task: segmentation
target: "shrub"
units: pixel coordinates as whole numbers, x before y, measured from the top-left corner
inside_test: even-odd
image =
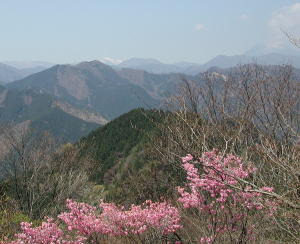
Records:
[[[187,174],[187,178],[188,182],[186,187],[178,187],[180,198],[177,200],[182,203],[185,209],[196,209],[199,215],[203,221],[202,232],[199,238],[201,243],[214,243],[218,241],[229,243],[245,243],[256,238],[256,231],[257,223],[262,223],[261,218],[268,218],[273,215],[277,205],[276,201],[265,197],[264,193],[268,194],[274,190],[270,187],[258,188],[250,182],[251,175],[255,173],[256,169],[254,167],[247,165],[239,158],[233,155],[221,156],[216,149],[205,153],[199,158],[195,158],[190,154],[182,158],[183,166]],[[253,216],[260,216],[260,221],[253,221]]]

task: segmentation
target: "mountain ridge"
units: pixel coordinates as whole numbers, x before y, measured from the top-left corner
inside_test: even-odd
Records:
[[[41,66],[29,67],[20,69],[6,64],[4,63],[0,63],[0,80],[2,84],[7,84],[11,82],[16,80],[21,79],[27,76],[46,69],[45,67]]]
[[[9,83],[6,87],[20,90],[27,89],[32,89],[39,92],[50,94],[76,107],[83,109],[90,109],[100,114],[109,119],[114,118],[137,107],[150,106],[157,105],[158,101],[150,95],[147,92],[143,87],[139,86],[120,76],[117,71],[110,66],[106,65],[99,61],[91,61],[89,62],[82,62],[76,65],[56,65],[46,70],[29,76],[23,79]]]
[[[191,63],[187,62],[179,62],[172,64],[166,64],[154,59],[150,59],[134,58],[126,60],[116,66],[111,66],[119,70],[123,68],[127,68],[138,70],[143,70],[151,73],[158,74],[179,73],[183,73],[189,75],[195,75],[201,72],[203,72],[212,67],[227,68],[233,67],[237,65],[244,64],[255,63],[263,65],[273,65],[290,64],[296,67],[296,68],[300,68],[300,56],[295,54],[295,55],[272,52],[267,53],[263,53],[259,55],[251,55],[250,51],[244,54],[238,55],[218,55],[214,57],[206,62],[202,64]]]
[[[20,91],[8,89],[0,86],[0,123],[3,127],[8,124],[13,124],[17,125],[26,121],[29,123],[32,128],[42,131],[47,131],[54,136],[65,141],[75,141],[88,133],[92,130],[97,128],[103,125],[107,122],[104,118],[100,117],[103,120],[95,120],[98,118],[95,113],[91,114],[87,111],[78,115],[80,110],[73,108],[73,111],[70,112],[60,106],[55,98],[50,95],[36,92],[32,90],[22,90]],[[77,114],[73,113],[75,109]],[[68,108],[70,111],[70,104]]]

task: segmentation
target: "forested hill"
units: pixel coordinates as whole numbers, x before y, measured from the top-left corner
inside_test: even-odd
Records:
[[[147,138],[153,131],[157,122],[161,121],[163,115],[162,111],[154,110],[135,109],[110,122],[104,126],[97,129],[90,133],[88,136],[84,137],[77,143],[81,145],[82,154],[91,155],[95,161],[95,171],[91,174],[92,179],[103,184],[105,175],[111,169],[116,166],[117,163],[121,163],[123,159],[127,158],[132,153],[134,148],[138,145],[142,145],[147,142]]]

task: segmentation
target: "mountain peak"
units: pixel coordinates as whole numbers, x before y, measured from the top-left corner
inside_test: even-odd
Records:
[[[97,66],[101,65],[105,65],[105,66],[107,65],[102,62],[98,60],[93,60],[91,61],[85,61],[78,64],[77,65],[77,66],[88,65]]]
[[[113,70],[112,67],[106,64],[105,64],[98,60],[94,60],[92,61],[88,61],[82,62],[76,65],[77,68],[81,68],[82,69],[87,70],[94,73],[96,72],[97,73],[101,70],[107,70],[111,71]]]
[[[118,65],[124,61],[120,59],[117,59],[109,57],[104,57],[106,58],[102,58],[101,61],[102,62],[108,65]]]

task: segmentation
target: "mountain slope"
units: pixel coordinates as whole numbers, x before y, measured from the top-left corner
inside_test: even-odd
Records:
[[[93,131],[87,136],[81,139],[79,142],[83,154],[91,155],[95,162],[95,169],[92,174],[92,179],[100,183],[109,181],[109,174],[118,164],[122,164],[122,160],[129,156],[134,147],[146,141],[147,134],[152,132],[155,128],[155,123],[161,120],[162,112],[154,110],[135,109],[115,119],[104,126]]]
[[[146,199],[159,200],[162,195],[169,195],[173,194],[173,190],[182,180],[182,173],[179,167],[175,167],[160,157],[162,152],[156,151],[158,147],[162,146],[157,138],[163,137],[164,133],[161,126],[172,113],[156,110],[135,109],[121,116],[102,127],[92,132],[87,136],[81,139],[76,145],[80,147],[81,151],[83,157],[87,155],[92,159],[92,168],[89,172],[90,180],[97,184],[102,184],[101,188],[105,190],[103,195],[106,201],[112,201],[129,205],[133,202],[140,203],[145,201]]]
[[[6,89],[0,86],[0,124],[3,125],[12,123],[17,124],[28,121],[32,127],[41,130],[47,130],[53,135],[65,141],[74,141],[87,134],[92,130],[100,126],[98,123],[87,122],[70,114],[65,112],[57,106],[56,107],[55,101],[51,96],[37,93],[31,90],[17,91]]]
[[[12,66],[6,64],[0,63],[0,81],[3,85],[4,84],[20,79],[21,79],[29,75],[34,73],[39,72],[45,69],[45,67],[39,66],[29,68],[25,68],[19,69]]]
[[[182,77],[187,77],[186,75],[177,73],[163,74],[156,74],[147,72],[142,70],[138,70],[130,69],[123,68],[117,72],[120,76],[128,80],[132,83],[141,87],[147,91],[151,96],[159,100],[164,98],[169,95],[174,93],[178,84],[182,81]]]
[[[3,84],[19,79],[23,77],[20,71],[20,70],[17,69],[13,67],[9,66],[5,64],[0,63],[0,82],[1,80]]]
[[[124,61],[117,66],[120,68],[127,68],[139,70],[144,70],[148,72],[156,74],[169,73],[175,73],[182,72],[182,69],[180,65],[168,64],[162,63],[154,59],[147,59],[133,58]]]
[[[98,112],[108,119],[114,118],[137,107],[152,107],[158,104],[158,101],[149,95],[145,89],[123,78],[113,69],[109,66],[97,61],[84,62],[74,66],[68,65],[57,65],[46,70],[32,75],[21,80],[9,84],[8,87],[21,90],[29,88],[41,92],[51,94],[70,104],[83,109],[87,109]]]

